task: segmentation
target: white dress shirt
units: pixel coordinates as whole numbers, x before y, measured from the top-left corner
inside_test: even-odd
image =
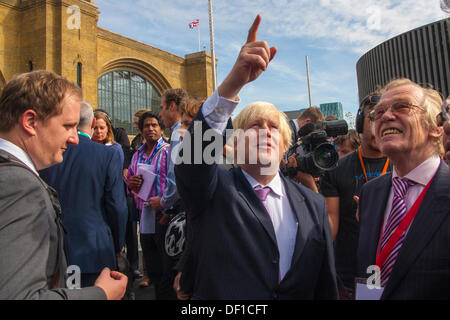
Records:
[[[242,170],[245,177],[253,188],[257,186],[266,187],[270,187],[271,191],[268,195],[266,201],[266,206],[270,212],[270,216],[274,229],[276,237],[278,249],[280,255],[279,268],[281,281],[290,268],[294,251],[298,225],[296,217],[290,205],[285,188],[278,173],[267,185],[263,186],[246,172]],[[203,104],[202,111],[206,121],[211,128],[216,130],[222,134],[226,128],[227,122],[239,102],[230,100],[219,96],[216,90]]]
[[[265,187],[270,187],[271,191],[269,192],[265,202],[273,225],[276,237],[278,249],[280,256],[279,266],[280,276],[280,280],[284,278],[285,275],[290,269],[295,246],[296,237],[298,228],[298,223],[294,213],[290,205],[289,200],[286,194],[286,191],[278,172],[268,185],[262,185],[258,182],[246,172],[242,170],[244,175],[252,187],[253,188],[258,186]]]
[[[37,175],[39,176],[39,175],[31,159],[27,153],[22,149],[16,145],[12,143],[7,140],[0,138],[0,149],[1,149],[9,153],[21,161],[28,167]]]
[[[207,123],[211,128],[216,130],[221,134],[223,133],[227,125],[228,120],[231,116],[234,110],[237,106],[240,100],[234,101],[224,98],[219,96],[217,88],[212,95],[203,103],[202,112],[205,119]]]

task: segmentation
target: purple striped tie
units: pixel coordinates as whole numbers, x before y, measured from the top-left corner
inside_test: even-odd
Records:
[[[258,185],[259,186],[254,187],[254,190],[266,209],[270,216],[270,213],[267,207],[266,203],[266,199],[271,190],[271,188],[270,187],[266,187],[262,188],[262,187]]]
[[[391,210],[381,238],[380,252],[385,246],[405,216],[407,211],[405,200],[405,196],[407,192],[408,187],[416,183],[407,179],[402,179],[394,176],[392,185],[394,193]],[[384,287],[388,280],[394,265],[406,233],[404,232],[400,237],[381,268],[381,283]]]

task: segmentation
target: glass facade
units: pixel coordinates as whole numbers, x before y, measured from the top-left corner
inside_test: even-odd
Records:
[[[332,102],[334,103],[330,103],[320,104],[320,109],[325,118],[326,117],[330,115],[334,115],[339,119],[343,119],[343,108],[341,103],[339,102]]]
[[[159,110],[161,95],[150,82],[141,76],[131,71],[125,70],[116,70],[103,75],[98,79],[98,108],[106,110],[110,114],[114,127],[121,127],[125,128],[128,134],[136,134],[133,125],[133,117],[136,111],[140,109],[148,109],[157,114]]]

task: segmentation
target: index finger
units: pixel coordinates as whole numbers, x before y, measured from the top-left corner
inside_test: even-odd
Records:
[[[252,25],[249,30],[248,34],[247,41],[246,43],[255,42],[257,38],[257,33],[261,20],[261,16],[262,15],[258,14],[255,19]]]

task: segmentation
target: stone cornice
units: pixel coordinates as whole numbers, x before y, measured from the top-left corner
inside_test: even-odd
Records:
[[[97,27],[98,32],[97,35],[98,38],[111,42],[138,50],[143,52],[152,54],[164,60],[174,63],[180,64],[180,65],[184,63],[185,59],[182,57],[169,52],[139,41],[133,39],[113,32],[103,28]]]
[[[21,2],[17,0],[0,0],[0,6],[4,6],[14,10],[22,12],[35,7],[39,7],[43,6],[47,4],[55,6],[63,6],[68,7],[72,4],[59,0],[30,0],[25,2]],[[84,14],[94,17],[98,17],[99,11],[97,6],[91,3],[85,1],[79,0],[71,0],[80,5],[80,11]],[[86,7],[90,9],[90,11],[86,10]],[[92,10],[95,10],[96,13],[93,13]]]

